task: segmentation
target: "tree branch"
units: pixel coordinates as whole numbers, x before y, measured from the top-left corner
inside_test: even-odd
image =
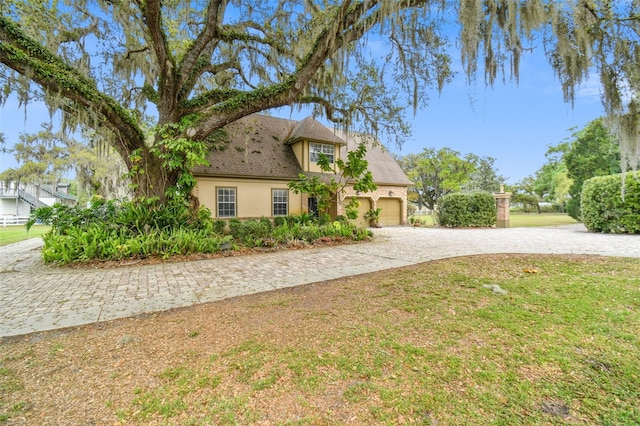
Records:
[[[125,160],[133,150],[144,146],[144,137],[133,117],[114,100],[99,91],[93,81],[80,74],[46,49],[20,31],[16,25],[5,17],[0,16],[0,61],[15,71],[23,75],[29,75],[31,79],[48,92],[57,94],[88,110],[94,111],[96,115],[105,119],[108,127],[112,130],[119,140],[118,150]]]
[[[218,31],[218,26],[225,9],[226,3],[221,0],[211,0],[207,9],[205,28],[198,36],[190,48],[187,52],[181,65],[182,80],[180,86],[185,84],[193,73],[193,70],[202,54],[217,35]]]
[[[158,93],[161,97],[157,105],[159,114],[159,119],[158,124],[162,125],[175,119],[178,87],[176,83],[175,74],[177,72],[176,65],[167,45],[162,26],[161,4],[161,0],[147,0],[141,9],[143,13],[144,21],[151,39],[152,50],[154,51],[160,71],[158,86]]]
[[[306,56],[302,60],[295,73],[282,82],[236,96],[212,107],[204,114],[208,117],[187,131],[188,136],[197,139],[202,139],[215,130],[238,119],[253,113],[290,104],[296,101],[323,63],[346,45],[361,38],[365,31],[381,20],[384,11],[378,7],[382,0],[369,0],[353,5],[351,1],[346,1],[339,7],[334,8],[332,19],[328,20],[329,24],[319,33]],[[399,7],[402,10],[426,3],[429,0],[407,0]]]
[[[125,57],[127,60],[130,59],[132,54],[141,53],[146,52],[144,51],[149,51],[149,46],[134,50],[132,50],[128,51]]]

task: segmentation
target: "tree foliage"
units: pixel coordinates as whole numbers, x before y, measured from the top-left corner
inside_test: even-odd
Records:
[[[498,170],[495,166],[495,158],[491,157],[480,157],[474,154],[468,154],[466,159],[474,163],[475,167],[474,171],[470,173],[470,179],[468,183],[463,186],[465,191],[472,191],[497,192],[506,179],[503,175],[498,174]]]
[[[72,165],[69,160],[69,148],[76,142],[60,133],[53,132],[51,124],[43,124],[41,131],[35,134],[20,134],[20,141],[7,151],[13,153],[17,162],[23,164],[23,173],[17,170],[14,173],[20,175],[27,179],[31,178],[46,181],[54,181],[59,180],[66,171],[72,167]]]
[[[575,87],[595,68],[603,83],[603,100],[628,161],[637,165],[640,73],[638,67],[640,12],[638,2],[615,2],[607,0],[486,0],[464,1],[442,0],[232,0],[137,0],[129,1],[81,0],[52,2],[1,0],[0,9],[0,81],[3,97],[14,91],[22,104],[35,99],[45,100],[51,108],[63,111],[65,129],[80,125],[109,132],[108,143],[124,158],[138,195],[165,197],[187,181],[186,164],[172,168],[166,158],[204,161],[168,151],[198,151],[216,144],[216,130],[249,114],[284,106],[313,106],[315,112],[344,127],[362,125],[365,131],[387,131],[402,139],[408,129],[403,118],[404,108],[424,106],[432,89],[441,89],[451,76],[451,59],[447,53],[455,40],[460,48],[464,72],[472,79],[482,63],[487,85],[508,74],[518,79],[520,56],[542,41],[550,63],[562,83],[566,100],[573,101]],[[460,31],[456,41],[447,20],[457,15]],[[167,125],[179,130],[166,139],[162,134]]]
[[[555,146],[550,146],[546,154],[547,161],[536,173],[531,186],[531,194],[537,196],[541,200],[555,203],[562,209],[566,208],[567,212],[576,220],[580,220],[582,183],[593,177],[620,173],[621,161],[621,156],[619,148],[611,131],[605,125],[605,119],[600,118],[590,122],[582,129],[575,131],[571,138]]]
[[[463,157],[460,153],[449,148],[442,148],[438,150],[434,148],[425,148],[421,153],[408,155],[399,159],[399,163],[413,184],[409,189],[409,193],[414,197],[420,208],[424,205],[433,210],[441,197],[447,194],[463,190],[470,191],[481,191],[494,192],[498,190],[500,183],[504,178],[498,175],[493,165],[495,160],[490,157],[480,157],[474,154],[469,154]]]
[[[537,213],[541,213],[541,209],[539,204],[540,200],[538,193],[536,191],[536,180],[531,176],[527,176],[508,189],[512,192],[511,203],[518,203],[523,205],[525,211],[528,211],[532,207],[536,207]]]
[[[581,195],[584,181],[594,177],[621,173],[621,154],[613,136],[601,118],[591,122],[583,129],[575,133],[569,147],[563,157],[569,177],[573,182],[568,192],[571,197],[568,208],[568,213],[578,221],[581,217]]]
[[[347,153],[347,162],[339,158],[335,160],[335,166],[330,163],[326,155],[320,154],[317,163],[320,168],[325,174],[321,176],[300,173],[298,180],[289,182],[288,188],[297,193],[304,193],[317,198],[318,211],[325,215],[329,213],[332,203],[337,201],[337,197],[342,197],[347,186],[351,186],[355,191],[364,193],[374,191],[377,187],[373,180],[373,175],[368,169],[368,161],[364,158],[367,150],[365,143],[360,143],[357,149]],[[351,219],[357,218],[358,202],[356,198],[352,197],[350,203],[346,208],[347,216]],[[353,216],[354,211],[356,216]]]
[[[111,148],[100,142],[100,135],[90,130],[81,135],[84,143],[60,129],[55,129],[52,123],[43,123],[41,131],[31,134],[21,134],[18,142],[4,151],[13,155],[18,164],[18,168],[10,168],[0,173],[0,181],[9,182],[30,182],[49,185],[54,188],[63,180],[69,171],[74,171],[79,186],[77,194],[82,201],[87,201],[91,194],[109,198],[123,199],[126,195],[126,184],[119,176],[126,171],[120,159]]]
[[[640,234],[640,184],[640,172],[628,172],[624,178],[621,174],[594,177],[584,182],[582,194],[582,220],[589,231],[609,233],[619,233]],[[626,182],[625,197],[622,196],[623,182]]]

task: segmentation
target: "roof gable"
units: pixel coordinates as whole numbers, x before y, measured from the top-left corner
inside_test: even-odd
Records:
[[[290,144],[300,140],[307,140],[332,143],[340,145],[346,145],[345,141],[329,129],[310,116],[297,123],[294,127],[286,142],[288,144]]]
[[[368,170],[372,173],[374,182],[379,185],[386,184],[404,186],[409,186],[413,184],[411,180],[406,175],[397,162],[384,146],[375,137],[354,132],[349,133],[345,137],[343,132],[336,130],[336,133],[342,136],[347,142],[347,146],[341,148],[341,156],[346,159],[348,151],[355,151],[360,143],[365,143],[367,148],[365,158],[368,162]]]
[[[373,173],[374,183],[407,186],[411,183],[393,157],[378,143],[374,143],[373,139],[357,133],[349,133],[348,137],[338,130],[332,131],[311,117],[299,122],[265,115],[253,114],[224,127],[228,137],[223,149],[214,150],[208,155],[209,166],[197,166],[194,170],[194,175],[201,176],[240,177],[270,179],[296,179],[303,171],[292,149],[288,144],[301,139],[337,144],[341,145],[341,158],[347,159],[347,151],[355,150],[360,142],[367,142],[367,152],[365,158],[369,163],[369,170]]]

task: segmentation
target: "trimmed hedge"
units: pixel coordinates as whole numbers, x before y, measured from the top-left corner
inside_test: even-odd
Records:
[[[496,225],[497,215],[497,211],[495,199],[492,195],[486,192],[476,192],[474,193],[455,193],[446,195],[441,198],[438,203],[438,209],[436,215],[436,220],[440,226],[451,227],[488,227]]]
[[[588,230],[595,232],[612,233],[628,233],[633,234],[640,233],[640,172],[630,172],[626,174],[624,195],[622,199],[622,174],[595,177],[584,182],[581,197],[581,206],[582,220]]]

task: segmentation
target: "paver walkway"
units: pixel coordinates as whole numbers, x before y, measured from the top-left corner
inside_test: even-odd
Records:
[[[67,270],[45,266],[40,257],[41,239],[33,239],[0,248],[0,337],[12,336],[104,321],[287,287],[295,286],[456,256],[495,253],[526,253],[589,254],[640,258],[640,235],[609,235],[588,233],[581,224],[548,228],[466,229],[459,230],[432,228],[393,227],[376,229],[374,242],[353,245],[155,265],[126,267],[108,270]]]

